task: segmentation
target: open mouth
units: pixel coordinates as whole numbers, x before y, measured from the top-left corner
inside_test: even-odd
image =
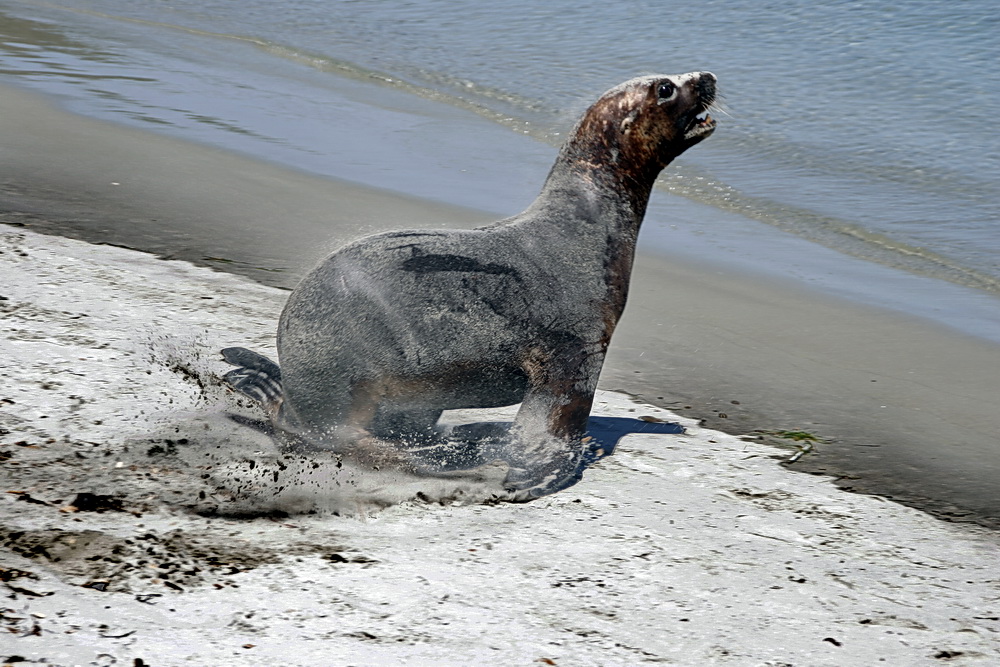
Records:
[[[685,134],[683,139],[688,140],[706,137],[713,132],[716,126],[716,122],[709,114],[707,110],[694,117]]]

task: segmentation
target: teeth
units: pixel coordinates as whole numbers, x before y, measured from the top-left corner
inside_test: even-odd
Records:
[[[689,139],[709,134],[714,130],[715,122],[707,112],[703,114],[699,114],[696,118],[696,123],[685,133],[685,139]]]

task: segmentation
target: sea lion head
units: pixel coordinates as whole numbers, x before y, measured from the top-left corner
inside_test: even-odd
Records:
[[[709,136],[717,124],[706,112],[716,99],[716,76],[709,72],[693,72],[679,75],[653,75],[634,78],[608,91],[591,106],[578,124],[567,146],[569,157],[595,167],[609,168],[649,185],[659,172],[676,157]]]

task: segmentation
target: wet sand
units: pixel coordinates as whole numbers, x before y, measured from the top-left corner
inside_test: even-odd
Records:
[[[629,303],[602,378],[603,388],[623,390],[735,434],[779,431],[807,431],[824,439],[792,468],[828,472],[852,488],[882,494],[947,517],[1000,527],[1000,348],[924,321],[816,295],[793,284],[735,274],[723,267],[646,254],[639,257]],[[0,97],[0,221],[34,230],[131,247],[248,276],[267,285],[291,288],[300,274],[327,251],[359,235],[390,228],[476,225],[491,219],[485,214],[314,177],[211,149],[66,114],[23,92],[5,89]]]

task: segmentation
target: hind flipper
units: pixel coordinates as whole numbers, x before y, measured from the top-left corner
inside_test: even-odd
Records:
[[[278,365],[269,359],[245,348],[233,347],[221,350],[224,361],[239,367],[223,375],[223,380],[235,390],[261,403],[267,413],[273,418],[279,411],[283,399],[280,369]]]
[[[262,355],[242,347],[229,347],[220,351],[225,361],[229,364],[263,372],[274,379],[280,386],[281,376],[279,365]]]

